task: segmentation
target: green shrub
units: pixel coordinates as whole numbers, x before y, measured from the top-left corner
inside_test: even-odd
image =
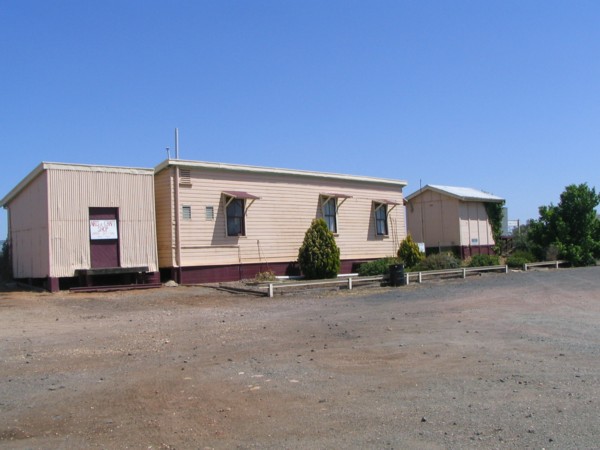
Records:
[[[537,261],[533,254],[527,251],[517,250],[512,255],[507,258],[506,263],[509,267],[514,268],[522,268],[524,264],[533,262]]]
[[[433,270],[452,269],[460,267],[460,261],[451,253],[438,253],[429,255],[418,264],[411,269],[414,271],[424,271]]]
[[[335,278],[339,272],[340,268],[340,251],[331,232],[328,228],[326,222],[322,219],[314,219],[310,227],[306,232],[303,243],[299,250],[298,261],[301,271],[307,279]]]
[[[495,255],[490,255],[480,254],[478,255],[474,255],[471,259],[468,265],[470,267],[480,267],[498,265],[500,264],[499,256]]]
[[[402,262],[397,258],[390,257],[376,260],[361,264],[358,270],[358,274],[361,276],[370,276],[383,275],[389,273],[389,266],[393,264],[399,264]]]
[[[423,253],[421,253],[417,244],[416,244],[409,233],[406,238],[402,242],[399,247],[397,254],[399,259],[403,261],[406,267],[413,267],[419,263],[424,257]]]
[[[0,280],[8,280],[12,278],[12,271],[9,251],[9,247],[8,240],[3,243],[0,253]]]

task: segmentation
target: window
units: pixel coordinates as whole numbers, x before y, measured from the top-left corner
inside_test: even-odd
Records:
[[[214,220],[214,207],[212,206],[206,206],[205,211],[205,218],[207,221],[211,221]]]
[[[245,217],[247,211],[255,201],[261,198],[243,191],[223,191],[222,193],[224,200],[224,206],[226,218],[226,236],[246,236],[246,231]]]
[[[330,231],[336,235],[338,232],[338,221],[337,214],[339,209],[344,202],[353,196],[339,193],[321,193],[320,197],[322,218],[324,219]]]
[[[323,217],[329,229],[333,233],[337,233],[337,219],[336,215],[337,211],[337,200],[335,197],[331,197],[324,201],[322,208],[323,210]]]
[[[375,212],[376,234],[379,236],[388,236],[388,223],[387,219],[388,213],[386,204],[379,204],[375,203]]]
[[[182,205],[182,219],[185,220],[191,220],[191,206]]]
[[[244,199],[234,198],[226,205],[227,227],[227,236],[245,236],[245,221],[244,219],[245,203]]]
[[[393,209],[402,204],[395,201],[389,200],[373,200],[374,215],[376,236],[389,236],[388,219],[390,214]],[[392,219],[392,227],[395,227],[394,222]]]

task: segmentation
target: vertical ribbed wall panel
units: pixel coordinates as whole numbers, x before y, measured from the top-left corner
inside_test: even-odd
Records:
[[[51,276],[60,277],[73,276],[77,269],[90,268],[89,207],[114,207],[119,209],[120,262],[122,267],[148,266],[151,271],[158,270],[154,200],[153,175],[149,172],[142,173],[104,170],[63,170],[53,169],[48,171],[49,183],[49,207],[51,243]]]
[[[13,273],[16,278],[43,278],[49,276],[50,272],[49,263],[48,232],[48,213],[47,200],[48,194],[46,173],[44,171],[38,176],[9,204],[10,214],[10,237],[12,248]]]

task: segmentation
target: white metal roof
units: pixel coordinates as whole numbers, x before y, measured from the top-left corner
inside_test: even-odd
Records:
[[[34,169],[9,192],[5,197],[0,200],[0,206],[4,207],[34,180],[38,176],[45,170],[59,170],[76,171],[97,172],[124,173],[153,176],[154,170],[150,168],[139,168],[99,165],[71,164],[65,163],[42,162]]]
[[[433,191],[456,198],[462,201],[500,202],[504,201],[504,199],[486,192],[472,188],[466,187],[459,187],[436,185],[427,185],[419,190],[407,196],[406,199],[408,201],[427,191]]]
[[[362,176],[300,170],[243,165],[209,162],[174,159],[167,159],[154,168],[157,174],[166,168],[172,166],[177,166],[187,168],[200,168],[212,170],[217,170],[239,172],[297,176],[334,180],[353,181],[391,185],[401,187],[408,185],[406,181],[391,179]]]

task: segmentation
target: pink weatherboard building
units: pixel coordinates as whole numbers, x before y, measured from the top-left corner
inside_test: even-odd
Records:
[[[314,218],[324,218],[335,237],[341,252],[342,272],[351,272],[359,262],[395,255],[400,242],[405,238],[406,231],[402,189],[407,183],[403,181],[351,175],[170,159],[156,166],[155,183],[159,264],[163,278],[171,278],[181,283],[209,282],[250,278],[263,271],[270,270],[279,275],[294,272],[296,259],[306,231]]]
[[[14,278],[41,285],[52,291],[74,286],[128,281],[132,283],[150,284],[159,282],[153,183],[154,170],[146,169],[54,163],[43,163],[39,165],[0,201],[0,205],[8,210],[8,233],[13,274]]]
[[[407,221],[408,231],[416,242],[424,242],[427,249],[456,252],[463,258],[478,254],[489,254],[493,253],[494,240],[491,227],[484,203],[502,203],[504,199],[482,191],[470,188],[433,185],[428,185],[406,197],[407,205]]]

